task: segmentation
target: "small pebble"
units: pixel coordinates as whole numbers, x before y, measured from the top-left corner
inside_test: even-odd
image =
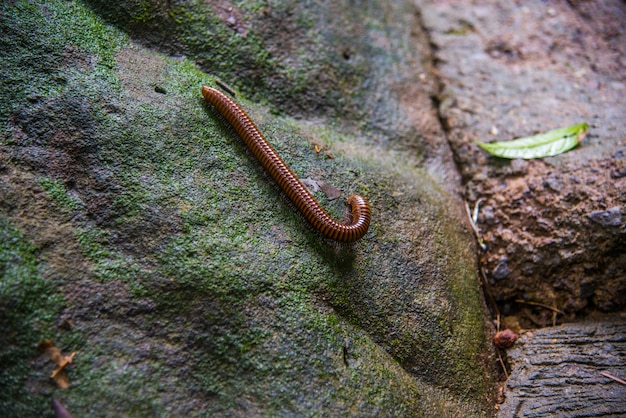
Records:
[[[603,226],[620,226],[622,222],[621,210],[620,207],[613,207],[605,211],[599,211],[593,212],[588,215],[591,220]]]
[[[506,257],[502,257],[498,263],[493,273],[493,275],[496,280],[502,280],[508,277],[510,273],[510,270],[508,266],[508,258]]]
[[[496,333],[494,337],[494,342],[496,346],[501,349],[504,349],[512,347],[518,339],[518,335],[510,329],[506,329]]]

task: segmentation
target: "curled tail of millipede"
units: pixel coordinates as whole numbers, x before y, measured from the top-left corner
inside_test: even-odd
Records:
[[[251,151],[307,220],[316,229],[326,237],[336,241],[349,243],[356,241],[363,237],[369,228],[371,217],[371,211],[368,202],[362,197],[358,195],[353,195],[348,198],[346,203],[350,206],[351,210],[347,220],[341,223],[332,219],[271,146],[251,119],[241,107],[227,95],[213,88],[202,86],[202,93],[206,101],[213,105],[217,110],[233,127]]]

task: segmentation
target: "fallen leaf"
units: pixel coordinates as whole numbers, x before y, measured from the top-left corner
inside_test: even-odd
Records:
[[[327,199],[329,200],[333,200],[339,198],[341,195],[341,191],[337,188],[333,186],[334,185],[321,181],[323,182],[319,182],[319,186],[324,193]]]
[[[301,179],[301,181],[306,187],[314,192],[318,191],[320,188],[319,182],[313,179],[307,178],[303,178],[305,179]]]
[[[59,388],[67,389],[70,385],[68,376],[64,368],[69,364],[71,364],[77,352],[72,352],[72,354],[68,356],[64,356],[59,348],[55,345],[53,341],[49,339],[45,339],[38,343],[37,348],[46,354],[57,366],[50,376],[55,382]]]
[[[553,130],[540,134],[509,141],[486,143],[476,141],[477,145],[484,149],[491,154],[498,157],[512,159],[520,158],[525,159],[529,159],[542,158],[557,155],[572,149],[580,143],[586,134],[589,128],[588,123],[581,123],[570,127]]]

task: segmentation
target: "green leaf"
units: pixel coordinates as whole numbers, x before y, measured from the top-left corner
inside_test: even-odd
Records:
[[[527,159],[542,158],[557,155],[573,148],[580,143],[586,134],[589,128],[588,123],[582,123],[565,128],[557,129],[533,136],[521,138],[510,141],[489,143],[485,143],[477,141],[477,145],[484,149],[491,154],[499,157],[512,159],[519,158]]]

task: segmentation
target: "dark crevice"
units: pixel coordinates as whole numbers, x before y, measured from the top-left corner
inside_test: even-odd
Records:
[[[432,106],[435,110],[437,119],[441,130],[444,134],[455,165],[456,171],[461,181],[461,187],[466,188],[467,180],[463,174],[464,172],[462,163],[458,157],[456,148],[455,148],[451,139],[451,128],[446,117],[442,113],[442,105],[443,97],[446,85],[438,69],[441,60],[437,58],[437,52],[439,48],[432,38],[431,33],[425,25],[423,16],[420,9],[416,7],[415,20],[419,27],[421,32],[425,38],[428,48],[427,53],[422,59],[423,67],[430,72],[431,77],[434,82],[434,93],[430,95],[430,99]]]

